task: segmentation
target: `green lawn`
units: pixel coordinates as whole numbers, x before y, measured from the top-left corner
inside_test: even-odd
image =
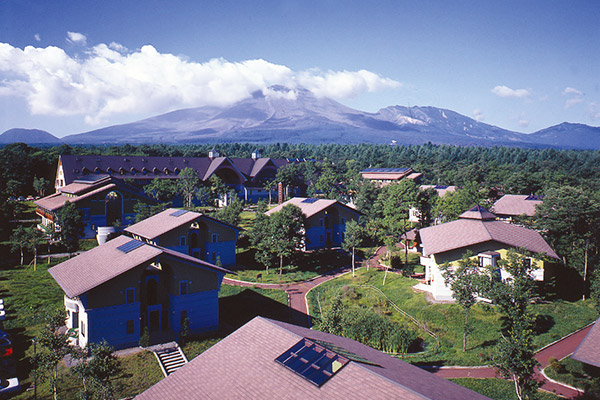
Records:
[[[325,283],[309,292],[309,303],[311,315],[319,319],[320,312],[328,307],[331,298],[337,293],[341,291],[345,305],[356,304],[366,307],[370,307],[400,323],[409,323],[408,319],[389,307],[385,299],[374,290],[360,287],[359,285],[372,285],[383,291],[385,295],[406,312],[424,324],[438,336],[440,344],[438,351],[434,352],[434,341],[423,331],[412,325],[425,341],[428,351],[425,355],[413,357],[406,361],[439,365],[480,365],[489,363],[500,335],[501,317],[494,306],[482,303],[476,305],[471,309],[470,320],[473,332],[469,337],[466,352],[462,353],[462,332],[464,319],[461,308],[454,304],[428,304],[424,293],[415,293],[411,287],[418,282],[395,273],[388,273],[384,287],[383,282],[383,271],[360,269],[357,274],[356,278],[346,275]],[[535,304],[532,308],[538,319],[535,341],[536,347],[541,347],[591,322],[598,317],[591,301],[582,301],[574,302],[556,301],[546,304]]]
[[[514,390],[514,384],[509,381],[497,378],[482,379],[468,378],[460,378],[456,379],[449,379],[458,384],[495,400],[518,400]],[[555,395],[544,391],[539,391],[537,399],[542,400],[552,400],[561,399],[561,397]]]
[[[286,283],[304,281],[338,269],[351,264],[351,257],[345,252],[341,250],[324,250],[309,252],[297,252],[291,263],[287,260],[284,260],[284,265],[280,276],[279,263],[277,259],[269,268],[268,274],[266,268],[255,261],[254,256],[254,250],[249,249],[237,255],[238,264],[247,268],[236,270],[237,275],[227,275],[229,278],[251,282],[264,283]],[[362,256],[361,252],[357,251],[357,256]]]
[[[600,368],[597,368],[590,365],[586,365],[569,357],[568,358],[552,363],[544,370],[547,376],[553,379],[581,389],[588,389],[592,380],[596,380],[597,383],[600,383]]]
[[[18,377],[24,388],[31,385],[29,358],[33,351],[31,339],[39,333],[45,321],[45,317],[57,309],[63,309],[63,292],[47,271],[49,267],[63,260],[58,260],[49,265],[44,263],[38,264],[38,269],[34,272],[31,267],[14,267],[0,271],[0,298],[4,299],[8,317],[3,323],[4,329],[10,332],[13,338]],[[225,329],[212,337],[191,340],[182,348],[190,360],[219,341],[226,334],[240,326],[256,315],[289,321],[289,315],[287,294],[280,290],[264,290],[223,285],[220,292],[221,318]],[[148,388],[163,377],[161,370],[152,353],[143,352],[121,358],[125,372],[115,381],[123,385],[116,398],[132,396]],[[61,379],[59,385],[61,398],[76,399],[80,388],[79,380],[69,374],[68,370],[64,365],[61,369]],[[39,385],[38,394],[40,398],[51,398],[50,384]],[[16,398],[25,399],[33,398],[33,390],[21,394]]]

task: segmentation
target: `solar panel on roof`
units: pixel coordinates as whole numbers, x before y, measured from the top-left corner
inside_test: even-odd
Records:
[[[186,211],[188,210],[177,210],[169,214],[171,216],[177,217],[182,215],[188,212]]]
[[[310,204],[314,203],[319,200],[315,198],[309,198],[302,200],[302,203],[306,203]]]
[[[367,172],[377,172],[390,173],[405,172],[409,170],[409,168],[368,168],[360,172],[366,173]]]
[[[128,242],[117,247],[117,249],[123,252],[124,253],[128,253],[134,250],[143,245],[143,242],[138,241],[134,239]]]
[[[543,200],[543,196],[541,195],[530,195],[525,198],[525,200],[528,200],[541,201]]]
[[[294,372],[315,385],[320,387],[338,371],[351,360],[338,354],[308,339],[304,338],[297,343],[285,352],[275,359],[275,361]]]
[[[436,185],[434,188],[434,189],[443,190],[448,188],[448,186],[446,185]]]

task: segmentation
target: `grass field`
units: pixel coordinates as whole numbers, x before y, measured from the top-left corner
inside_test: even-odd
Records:
[[[321,311],[327,308],[331,299],[338,293],[343,293],[343,301],[347,304],[356,304],[366,307],[370,307],[398,322],[405,323],[410,322],[391,308],[383,297],[373,290],[359,285],[371,285],[378,288],[392,301],[406,312],[424,324],[439,337],[440,346],[437,352],[430,351],[424,356],[414,357],[407,360],[416,363],[440,365],[481,365],[489,363],[494,352],[495,345],[500,337],[501,317],[495,306],[479,303],[471,309],[470,320],[473,331],[469,337],[466,352],[462,353],[462,333],[464,319],[461,308],[455,304],[428,304],[424,293],[415,293],[411,287],[418,282],[389,272],[383,286],[383,271],[360,269],[357,274],[356,278],[346,275],[325,283],[314,289],[309,294],[310,314],[319,319]],[[550,303],[532,305],[532,310],[539,321],[534,342],[537,347],[541,347],[593,321],[598,316],[591,301],[581,301],[575,302],[555,301]],[[433,350],[435,342],[413,324],[419,335],[424,339],[429,350]]]
[[[514,384],[509,381],[497,378],[484,379],[464,378],[460,378],[456,379],[449,379],[458,384],[495,400],[518,400],[514,390]],[[547,392],[539,391],[537,399],[542,400],[555,400],[563,398]]]
[[[40,263],[36,272],[30,267],[16,267],[0,270],[0,298],[4,298],[7,317],[2,326],[12,335],[14,346],[14,356],[17,363],[17,372],[21,385],[26,388],[31,387],[32,381],[30,376],[31,368],[28,360],[33,352],[32,340],[44,326],[46,316],[58,309],[63,309],[63,291],[46,270],[62,260],[57,260],[51,264]],[[279,290],[264,290],[223,285],[220,294],[220,316],[224,329],[214,336],[191,340],[182,348],[190,360],[216,343],[223,337],[257,315],[288,321],[290,316],[286,292]],[[117,394],[117,398],[129,397],[139,393],[162,379],[163,375],[153,354],[149,352],[142,352],[120,358],[125,372],[114,381],[122,387]],[[60,399],[76,399],[81,388],[79,380],[70,374],[68,369],[63,364],[60,368],[60,379],[59,383]],[[38,384],[38,397],[42,399],[51,398],[51,388],[49,383]],[[33,398],[34,392],[30,390],[19,395],[16,399],[26,399]]]
[[[237,255],[238,263],[247,267],[235,271],[238,275],[227,275],[227,277],[250,282],[265,283],[285,283],[305,281],[338,269],[351,264],[351,257],[344,251],[339,249],[331,250],[332,249],[309,252],[298,252],[292,261],[284,260],[284,265],[280,275],[279,265],[278,260],[275,260],[267,272],[265,267],[257,263],[254,258],[254,250],[249,249]],[[357,250],[357,257],[361,257],[363,253]]]
[[[555,363],[551,363],[544,371],[547,375],[549,377],[553,379],[581,389],[588,389],[593,379],[598,380],[600,379],[600,368],[599,368],[584,364],[569,357],[567,358]]]

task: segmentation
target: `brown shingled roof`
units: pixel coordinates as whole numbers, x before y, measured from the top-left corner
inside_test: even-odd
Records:
[[[178,211],[178,209],[170,208],[126,228],[125,231],[151,240],[163,234],[181,226],[192,222],[203,215],[197,212],[181,210],[182,211],[186,211],[180,215],[171,215]]]
[[[499,242],[515,248],[524,248],[534,253],[541,253],[557,259],[557,255],[537,231],[491,219],[481,219],[490,217],[486,214],[494,215],[484,209],[476,211],[472,209],[462,215],[458,220],[421,229],[419,233],[424,255],[436,254],[467,247],[475,244],[493,241]]]
[[[495,214],[517,216],[522,215],[533,216],[536,210],[536,206],[543,203],[543,200],[541,200],[536,196],[518,195],[506,194],[495,202],[492,208]]]
[[[592,328],[574,352],[572,358],[578,361],[598,367],[600,367],[600,319],[598,319]]]
[[[352,340],[260,317],[256,317],[178,370],[136,397],[141,400],[152,399],[238,399],[242,398],[265,399],[408,399],[436,399],[453,400],[486,399],[486,397]],[[303,338],[327,342],[352,353],[373,364],[351,361],[337,372],[319,388],[273,360],[279,356]]]
[[[47,270],[61,287],[67,296],[71,298],[82,294],[124,273],[161,255],[179,259],[196,265],[225,273],[234,273],[226,269],[188,255],[158,246],[141,242],[126,236],[120,236],[55,266]],[[121,246],[135,241],[137,246],[131,251],[125,252],[117,249]]]
[[[242,230],[242,228],[227,223],[203,214],[191,211],[170,208],[135,224],[126,228],[125,231],[151,240],[164,234],[165,233],[177,228],[186,224],[190,224],[194,221],[200,218],[205,218],[230,227],[237,230]]]
[[[78,296],[103,283],[125,272],[154,258],[163,252],[158,248],[144,244],[126,254],[116,248],[133,240],[129,237],[121,236],[96,247],[49,269],[48,271],[61,287],[68,297]]]
[[[306,202],[307,198],[299,197],[294,197],[283,203],[265,213],[270,216],[274,213],[279,212],[285,206],[291,204],[298,206],[302,211],[305,217],[308,218],[329,207],[337,203],[337,204],[341,206],[349,209],[359,214],[361,213],[359,211],[336,200],[324,199],[310,199],[310,202]]]
[[[112,188],[116,187],[117,185],[108,181],[97,188],[77,197],[69,197],[61,193],[56,193],[45,197],[34,202],[38,206],[42,208],[50,211],[54,211],[63,207],[66,201],[74,203],[87,198],[96,194]]]

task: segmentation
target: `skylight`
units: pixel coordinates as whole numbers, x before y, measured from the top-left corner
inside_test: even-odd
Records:
[[[177,210],[169,214],[171,216],[178,217],[188,212],[186,211],[188,210]]]
[[[308,339],[304,338],[274,360],[299,375],[313,384],[319,387],[321,386],[351,360],[338,354]]]
[[[117,249],[123,252],[124,253],[128,253],[134,250],[143,245],[143,242],[138,241],[134,239],[128,242],[117,247]]]

